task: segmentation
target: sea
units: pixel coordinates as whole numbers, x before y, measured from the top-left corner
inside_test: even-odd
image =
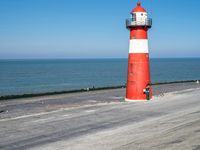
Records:
[[[84,88],[97,87],[122,86],[126,84],[127,71],[127,67],[128,59],[57,59],[50,59],[48,60],[0,60],[0,96],[31,94],[66,91],[82,89]],[[152,83],[163,82],[167,82],[191,80],[200,80],[200,58],[183,58],[179,59],[175,58],[171,59],[163,58],[164,59],[150,59],[151,69],[151,75]]]

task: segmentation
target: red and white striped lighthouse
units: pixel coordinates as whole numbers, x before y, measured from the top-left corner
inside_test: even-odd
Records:
[[[128,71],[127,87],[126,94],[126,101],[141,101],[148,100],[152,99],[152,93],[150,77],[150,64],[149,59],[148,38],[148,29],[151,28],[152,24],[152,20],[148,17],[146,10],[142,7],[140,2],[138,2],[136,8],[132,10],[131,14],[131,18],[126,20],[126,26],[130,31],[130,46],[129,50]]]

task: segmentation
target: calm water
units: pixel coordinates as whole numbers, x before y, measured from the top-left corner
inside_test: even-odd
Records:
[[[59,91],[85,88],[88,87],[101,87],[108,86],[123,85],[126,83],[127,61],[126,59],[100,59],[96,60],[0,60],[0,96],[7,95],[19,94],[32,93],[38,93]],[[156,82],[188,80],[200,79],[200,59],[151,59],[151,72],[152,82]]]

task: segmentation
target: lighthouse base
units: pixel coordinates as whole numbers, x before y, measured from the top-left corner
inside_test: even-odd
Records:
[[[129,99],[125,98],[125,101],[128,102],[142,102],[151,101],[153,99],[148,100],[144,99],[136,99],[138,100]]]

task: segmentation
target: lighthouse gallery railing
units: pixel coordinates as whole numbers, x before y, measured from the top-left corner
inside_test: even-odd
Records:
[[[126,27],[129,28],[133,27],[142,26],[146,27],[151,28],[152,24],[152,20],[153,19],[149,18],[143,21],[134,21],[130,18],[131,19],[126,19]]]

